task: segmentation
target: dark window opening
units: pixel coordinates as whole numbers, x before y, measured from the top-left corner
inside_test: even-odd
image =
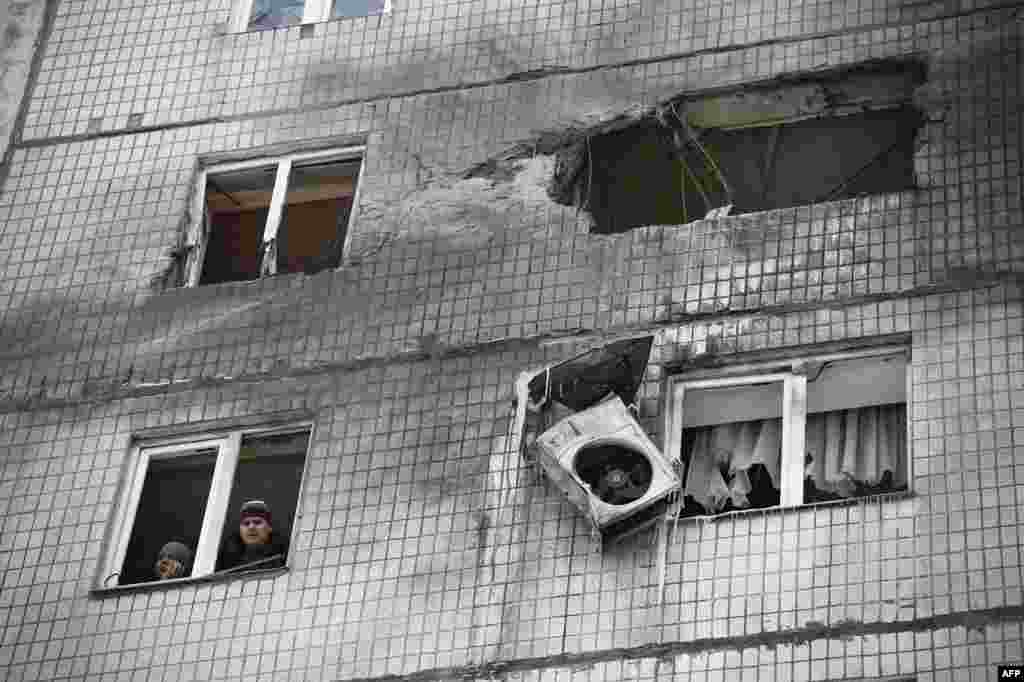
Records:
[[[266,222],[275,180],[276,165],[221,173],[210,173],[206,185],[206,214],[208,239],[200,284],[259,279],[261,256],[260,245]]]
[[[359,160],[321,163],[296,164],[291,171],[283,216],[277,235],[277,273],[303,272],[311,275],[327,268],[336,268],[340,264],[359,171]]]
[[[671,133],[653,121],[628,129],[596,137],[590,141],[589,158],[577,181],[581,196],[581,206],[589,211],[594,221],[593,232],[604,233],[621,232],[637,226],[653,224],[675,224],[685,222],[682,187],[682,167],[673,150]]]
[[[775,125],[737,129],[691,129],[692,137],[678,128],[674,130],[653,120],[622,130],[592,138],[581,169],[575,180],[579,205],[591,212],[595,233],[616,233],[640,226],[658,224],[682,224],[705,217],[710,210],[731,204],[731,214],[768,210],[914,188],[915,137],[924,119],[911,106],[895,109],[863,112],[839,117],[817,118]]]
[[[123,559],[117,575],[119,586],[152,582],[165,578],[199,577],[214,572],[237,572],[277,568],[286,565],[290,537],[297,508],[310,432],[306,430],[244,435],[237,441],[230,439],[222,446],[190,449],[186,446],[173,451],[153,454],[144,465],[143,479]],[[258,515],[267,523],[266,533],[257,538],[242,536],[243,507],[250,514],[252,501],[257,501]],[[160,558],[171,555],[181,565],[161,576]],[[227,473],[234,465],[234,477],[228,481]],[[177,548],[167,551],[167,543],[177,543]],[[219,517],[206,518],[216,508]],[[236,451],[231,442],[239,443]]]
[[[244,437],[241,442],[220,549],[218,553],[217,570],[239,570],[249,566],[255,569],[275,568],[286,564],[292,520],[295,514],[309,436],[306,432]],[[254,549],[246,547],[239,536],[240,509],[248,500],[262,500],[270,510],[272,531],[269,546]]]
[[[697,219],[819,203],[852,197],[913,189],[916,138],[925,118],[913,104],[915,91],[925,81],[925,65],[913,60],[879,60],[831,73],[779,78],[775,82],[694,98],[684,98],[663,104],[655,112],[634,123],[623,117],[559,150],[550,195],[555,201],[587,210],[593,219],[592,232],[615,233],[646,225],[683,224]]]
[[[733,212],[740,213],[802,205],[856,196],[908,189],[913,187],[913,159],[915,134],[921,122],[920,116],[911,108],[889,111],[870,111],[838,118],[820,118],[777,126],[726,131],[710,130],[703,141],[710,155],[718,160],[732,191]],[[688,195],[689,205],[699,206],[697,195]]]
[[[194,553],[199,542],[203,519],[217,457],[217,449],[209,449],[162,459],[154,459],[149,464],[123,565],[118,580],[119,585],[156,581],[155,566],[160,550],[167,542],[174,541],[182,543]]]
[[[311,274],[340,266],[359,174],[360,160],[356,160],[294,162],[290,171],[280,217],[276,227],[271,224],[271,203],[277,177],[277,165],[209,174],[206,187],[207,244],[199,284],[255,280],[266,274],[302,273]],[[269,252],[275,254],[272,270],[263,262]]]

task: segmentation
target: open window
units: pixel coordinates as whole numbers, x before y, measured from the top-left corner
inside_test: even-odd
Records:
[[[199,192],[202,202],[191,237],[193,261],[189,265],[188,281],[191,285],[253,280],[278,274],[301,272],[311,274],[340,265],[357,190],[361,161],[359,149],[304,154],[211,166],[200,173]]]
[[[297,508],[311,429],[305,424],[271,430],[239,430],[210,437],[167,443],[145,443],[133,448],[129,475],[115,520],[115,528],[103,575],[102,588],[281,567],[286,565],[294,514]],[[239,526],[247,514],[261,521],[262,535],[246,534]],[[169,557],[179,564],[161,575],[161,561]]]
[[[390,0],[236,0],[232,18],[232,28],[237,31],[255,30],[326,21],[335,18],[371,16],[390,12]]]
[[[908,489],[909,463],[907,412],[908,363],[905,349],[876,349],[837,354],[754,368],[748,373],[696,378],[677,377],[672,381],[665,426],[669,450],[678,452],[685,469],[683,485],[683,515],[707,515],[736,510],[798,505],[901,491]]]
[[[605,132],[593,135],[560,153],[551,194],[556,201],[581,207],[591,213],[595,233],[614,233],[645,225],[682,224],[698,219],[818,203],[857,196],[909,190],[915,187],[914,162],[917,134],[925,120],[913,103],[913,91],[925,79],[921,65],[908,62],[881,62],[833,73],[808,75],[719,95],[678,98],[659,107],[656,113],[635,122],[613,122]]]

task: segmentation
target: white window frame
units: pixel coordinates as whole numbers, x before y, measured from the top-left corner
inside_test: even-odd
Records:
[[[227,507],[243,437],[276,435],[305,432],[309,433],[309,442],[304,456],[303,471],[292,521],[290,548],[294,546],[306,477],[309,466],[309,454],[313,436],[312,422],[299,422],[282,426],[238,429],[218,434],[197,435],[136,444],[132,446],[127,470],[115,513],[109,545],[96,588],[101,590],[127,588],[150,585],[164,585],[193,581],[214,575],[225,523],[230,511]],[[123,567],[150,461],[192,454],[197,450],[217,447],[217,456],[203,519],[198,546],[194,550],[191,574],[182,578],[118,585],[117,580]],[[290,550],[285,564],[290,566],[292,554]]]
[[[361,178],[365,161],[365,145],[256,158],[241,161],[212,164],[201,168],[197,176],[190,213],[191,218],[185,243],[186,250],[189,255],[185,267],[185,284],[190,287],[199,286],[209,240],[209,221],[206,211],[206,192],[208,175],[260,167],[277,166],[275,180],[267,219],[261,241],[261,255],[260,278],[277,275],[276,239],[288,190],[288,183],[293,165],[309,161],[360,161],[359,177],[356,182],[342,250],[342,260],[348,251],[354,219],[360,196]]]
[[[301,24],[317,23],[331,20],[331,15],[333,8],[334,0],[305,0]],[[235,0],[233,5],[230,26],[231,32],[245,32],[250,30],[248,25],[252,10],[254,0]],[[383,14],[390,14],[392,5],[391,0],[385,0]],[[369,16],[379,16],[377,15],[365,15]]]
[[[776,506],[762,509],[799,507],[803,505],[804,461],[806,426],[807,368],[826,362],[875,357],[881,358],[902,355],[907,357],[905,384],[906,404],[906,456],[908,489],[912,489],[912,449],[911,408],[912,392],[909,350],[906,346],[890,346],[862,350],[803,357],[789,361],[742,365],[720,369],[715,377],[690,378],[685,375],[669,377],[664,418],[665,452],[681,455],[682,444],[684,396],[688,390],[750,386],[767,383],[780,383],[782,391],[782,451],[780,471],[780,503]]]

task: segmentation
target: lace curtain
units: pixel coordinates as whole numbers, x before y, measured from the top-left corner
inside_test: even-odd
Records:
[[[850,497],[866,487],[878,486],[887,479],[895,489],[906,484],[905,405],[887,405],[807,415],[805,475],[818,490],[842,497]],[[718,513],[731,501],[735,508],[749,507],[748,495],[752,490],[750,470],[756,463],[764,466],[776,491],[780,488],[781,418],[718,425],[695,429],[683,494],[691,497],[709,513]]]
[[[817,489],[842,497],[850,497],[857,493],[858,488],[879,486],[889,471],[893,490],[906,485],[906,437],[905,404],[876,406],[809,415],[807,419],[806,442],[805,477],[811,480]]]
[[[767,419],[697,428],[689,462],[684,494],[690,496],[708,512],[720,512],[730,500],[735,507],[746,507],[749,503],[747,496],[752,490],[748,470],[755,464],[762,464],[767,471],[775,488],[779,487],[781,440],[781,419]]]

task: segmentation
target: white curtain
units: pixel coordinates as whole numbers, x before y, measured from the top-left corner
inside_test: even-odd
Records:
[[[752,490],[748,472],[755,463],[765,467],[775,488],[779,488],[781,442],[781,419],[768,419],[706,427],[697,430],[689,461],[684,494],[689,496],[711,513],[721,511],[731,499],[734,507],[741,508],[750,505],[747,496]]]
[[[877,406],[807,415],[805,477],[811,479],[817,489],[845,497],[854,495],[858,486],[879,486],[887,472],[891,472],[893,488],[899,488],[906,485],[906,437],[905,404]]]
[[[886,472],[891,472],[893,488],[906,485],[906,429],[904,405],[886,405],[807,415],[805,477],[811,479],[818,490],[845,497],[853,496],[860,487],[880,485]],[[730,500],[735,508],[748,507],[751,489],[749,470],[755,464],[763,464],[775,489],[780,490],[781,419],[767,419],[697,428],[688,463],[684,494],[690,496],[710,513],[721,512]]]

